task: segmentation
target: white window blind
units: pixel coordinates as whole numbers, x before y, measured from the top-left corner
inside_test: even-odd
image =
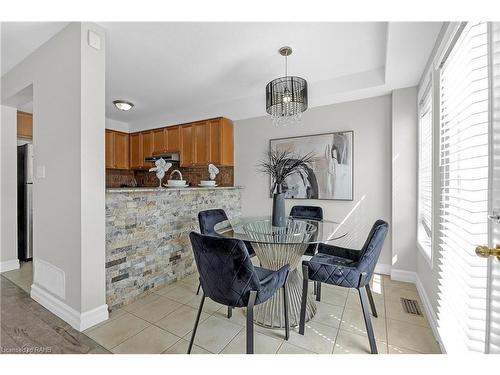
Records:
[[[475,246],[487,243],[488,237],[487,213],[488,209],[488,165],[489,161],[488,138],[488,43],[486,23],[467,23],[440,70],[440,176],[439,237],[438,241],[439,253],[438,263],[440,279],[438,298],[438,329],[448,353],[471,351],[484,352],[485,332],[487,285],[486,261],[474,255]]]
[[[419,246],[431,260],[432,238],[432,160],[432,146],[433,142],[432,133],[433,125],[432,114],[432,88],[430,85],[425,92],[419,104],[419,116],[418,137],[419,141],[418,150],[418,226],[417,231]]]

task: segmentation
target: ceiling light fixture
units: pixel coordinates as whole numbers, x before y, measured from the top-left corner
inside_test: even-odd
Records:
[[[127,101],[121,100],[117,100],[113,101],[113,103],[119,111],[127,111],[131,109],[134,105],[133,103]]]
[[[292,52],[292,48],[286,46],[279,49],[279,54],[285,57],[285,76],[273,80],[266,85],[266,112],[272,116],[273,123],[278,126],[284,126],[299,122],[301,118],[301,114],[308,108],[307,85],[307,81],[303,78],[295,76],[288,76],[287,65],[287,58]]]

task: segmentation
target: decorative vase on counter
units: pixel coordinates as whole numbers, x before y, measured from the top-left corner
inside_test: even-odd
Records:
[[[285,193],[282,192],[281,185],[278,185],[274,194],[273,195],[272,223],[272,226],[281,227],[286,226],[285,207]]]

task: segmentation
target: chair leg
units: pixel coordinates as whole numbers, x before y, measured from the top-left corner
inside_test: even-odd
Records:
[[[196,295],[199,295],[201,287],[201,283],[199,283],[197,290]]]
[[[254,329],[253,314],[253,310],[256,298],[257,292],[255,291],[250,291],[249,299],[247,307],[246,318],[246,350],[247,354],[254,354]]]
[[[308,284],[309,280],[308,275],[308,267],[304,265],[302,269],[303,273],[303,286],[301,304],[300,316],[299,329],[299,334],[304,335],[305,331],[305,322],[306,308],[307,302]]]
[[[283,286],[283,293],[284,309],[285,329],[285,340],[289,340],[289,322],[288,303],[288,292],[286,288],[286,284],[284,285]]]
[[[317,281],[319,282],[315,282],[316,284],[316,301],[320,302],[321,300],[321,282]]]
[[[205,297],[205,292],[204,294],[203,292],[201,301],[199,307],[199,308],[195,322],[194,328],[192,333],[191,338],[189,345],[187,354],[190,354],[191,352],[195,337],[199,322],[204,303]]]
[[[378,353],[374,334],[373,329],[369,307],[369,303],[367,295],[365,288],[359,288],[358,291],[363,312],[365,323],[371,350],[371,354],[376,354]]]
[[[313,282],[313,295],[316,295],[317,293],[317,282]]]
[[[232,316],[232,308],[228,306],[227,311],[227,317],[229,320]]]
[[[366,291],[370,305],[372,313],[372,315],[376,318],[378,317],[377,313],[376,308],[371,290],[369,284],[365,285]]]

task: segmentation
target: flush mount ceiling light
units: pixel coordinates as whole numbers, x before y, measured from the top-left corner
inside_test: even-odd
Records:
[[[133,103],[127,101],[121,100],[117,100],[113,101],[113,103],[119,111],[127,111],[131,109],[134,105]]]
[[[279,53],[285,57],[285,76],[273,80],[266,85],[266,112],[272,116],[274,125],[283,126],[299,122],[301,118],[301,114],[306,110],[308,105],[307,90],[307,81],[303,78],[295,76],[288,76],[287,67],[287,58],[292,52],[292,48],[286,46],[279,49]]]

